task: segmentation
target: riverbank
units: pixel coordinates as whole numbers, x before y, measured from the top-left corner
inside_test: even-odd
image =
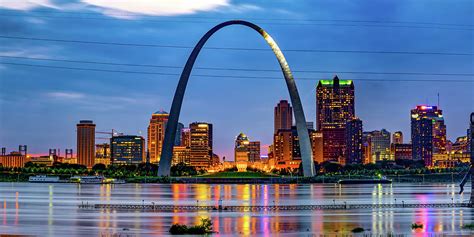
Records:
[[[309,178],[298,176],[276,176],[260,174],[258,175],[234,173],[236,174],[232,176],[230,174],[222,175],[211,175],[180,177],[165,177],[149,176],[121,177],[128,183],[189,183],[220,184],[269,184],[278,183],[282,184],[297,183],[336,183],[342,179],[363,179],[372,178],[372,177],[357,175],[321,175]],[[454,173],[436,173],[434,174],[421,174],[399,175],[387,175],[386,178],[391,180],[395,183],[460,183],[464,174]],[[36,174],[12,173],[3,173],[0,177],[0,182],[28,182],[28,177]],[[59,177],[62,180],[66,180],[71,177],[68,175],[54,175]]]

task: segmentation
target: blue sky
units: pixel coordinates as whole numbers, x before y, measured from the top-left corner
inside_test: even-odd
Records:
[[[474,111],[474,82],[453,82],[453,80],[474,80],[472,77],[424,75],[372,75],[340,73],[350,71],[448,73],[474,73],[474,30],[474,4],[471,0],[442,1],[412,0],[383,1],[375,0],[349,1],[241,1],[219,0],[195,1],[153,1],[149,0],[125,1],[88,0],[74,1],[36,0],[32,1],[3,0],[0,4],[0,35],[7,36],[162,45],[194,46],[204,33],[219,22],[232,19],[246,19],[256,23],[268,31],[283,50],[291,68],[295,70],[321,70],[329,73],[294,72],[308,122],[315,121],[315,88],[319,79],[332,78],[335,73],[342,79],[355,79],[356,95],[356,114],[363,120],[364,130],[386,129],[391,132],[402,130],[408,142],[410,134],[410,110],[417,104],[436,104],[439,92],[441,107],[444,111],[449,140],[465,135],[470,112]],[[13,150],[20,144],[27,144],[32,153],[46,153],[48,148],[76,148],[75,125],[80,119],[93,119],[99,130],[115,129],[126,134],[140,134],[146,137],[146,128],[152,112],[162,109],[168,111],[179,76],[132,74],[43,68],[4,64],[11,63],[179,74],[182,69],[101,65],[78,63],[54,62],[2,57],[0,61],[0,146]],[[241,132],[267,145],[271,143],[273,127],[273,108],[280,99],[290,99],[281,72],[225,71],[194,69],[193,74],[272,77],[278,80],[190,77],[180,121],[186,124],[196,121],[206,121],[214,124],[214,152],[221,156],[233,157],[234,138]],[[139,64],[183,66],[191,49],[64,43],[0,38],[0,56],[8,56]],[[214,50],[203,49],[194,67],[242,68],[279,70],[278,64],[271,51]],[[241,26],[231,26],[216,33],[206,46],[240,48],[269,48],[257,33]],[[396,54],[296,52],[284,49],[308,49],[470,53],[465,56]],[[444,82],[418,82],[392,81],[397,79],[442,80]],[[357,78],[376,79],[375,81],[357,81]],[[298,80],[298,78],[310,78],[315,80]]]

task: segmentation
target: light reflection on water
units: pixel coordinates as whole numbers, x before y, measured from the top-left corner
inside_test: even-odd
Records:
[[[253,184],[231,185],[196,184],[134,184],[112,185],[48,184],[12,183],[0,183],[1,217],[0,234],[23,234],[45,236],[88,236],[123,234],[135,236],[166,235],[169,228],[174,222],[190,225],[199,224],[201,218],[212,218],[214,229],[219,232],[214,236],[226,236],[235,234],[257,236],[291,235],[295,236],[317,234],[348,235],[354,227],[362,227],[374,235],[391,233],[424,236],[435,233],[444,234],[450,233],[468,235],[474,233],[460,228],[465,224],[474,223],[473,210],[466,208],[455,209],[449,208],[437,209],[417,208],[356,210],[268,211],[254,212],[250,211],[232,212],[201,211],[193,212],[158,212],[95,210],[83,210],[76,208],[79,203],[122,203],[137,204],[146,203],[184,205],[218,205],[219,200],[223,199],[223,205],[291,205],[361,203],[439,203],[460,202],[469,197],[469,190],[463,195],[457,195],[456,185],[436,184],[409,184],[344,186],[335,184],[273,184],[259,185]],[[411,223],[423,224],[423,228],[411,231]]]

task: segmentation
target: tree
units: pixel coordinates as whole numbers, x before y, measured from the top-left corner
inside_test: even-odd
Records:
[[[95,164],[92,168],[92,170],[97,171],[95,172],[99,171],[103,171],[106,170],[106,165],[101,163],[97,163],[99,164]]]

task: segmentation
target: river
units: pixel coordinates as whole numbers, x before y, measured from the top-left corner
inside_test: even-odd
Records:
[[[298,205],[313,204],[400,203],[439,203],[466,202],[470,194],[469,183],[464,194],[458,195],[458,184],[422,184],[398,183],[383,185],[291,184],[270,184],[266,185],[248,184],[125,184],[108,185],[8,183],[0,183],[0,234],[47,236],[158,236],[168,235],[168,229],[174,223],[191,225],[199,223],[201,218],[209,217],[212,221],[216,236],[246,235],[251,236],[318,236],[324,234],[331,236],[343,236],[352,235],[351,230],[358,226],[367,230],[362,235],[376,236],[394,234],[405,236],[461,235],[472,236],[473,232],[462,228],[463,225],[474,223],[474,211],[468,208],[415,208],[333,210],[221,212],[215,211],[165,212],[153,212],[114,210],[79,209],[78,205],[82,203],[94,204],[98,203],[159,204],[192,205],[218,205],[219,199],[223,200],[223,205]],[[423,228],[412,230],[411,223],[423,223]]]

